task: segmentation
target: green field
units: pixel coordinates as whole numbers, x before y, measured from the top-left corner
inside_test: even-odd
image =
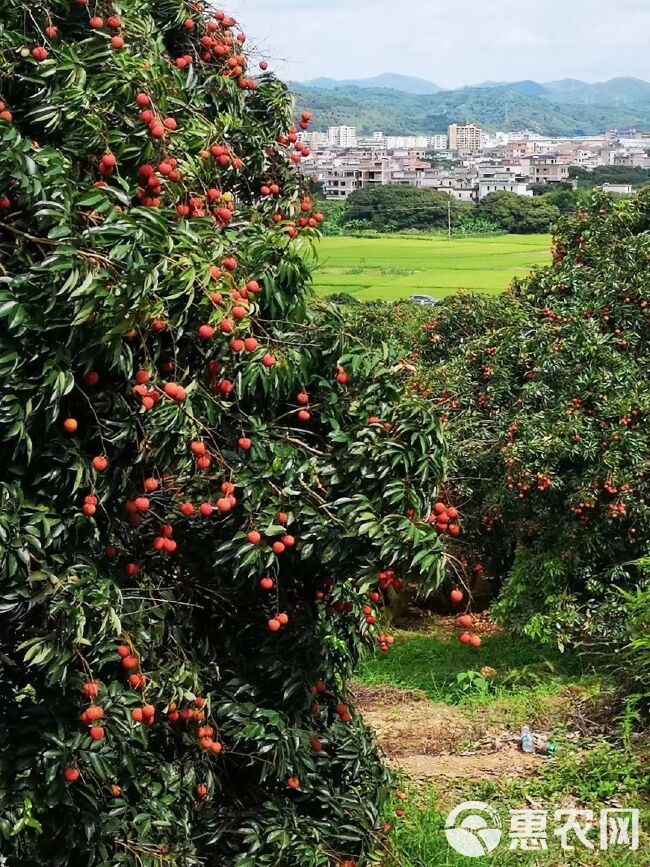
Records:
[[[319,266],[315,274],[315,284],[318,294],[325,295],[341,292],[349,293],[363,300],[398,300],[414,294],[426,294],[441,298],[460,289],[491,293],[497,293],[506,289],[514,277],[526,275],[533,266],[546,264],[550,259],[551,238],[545,235],[510,235],[493,237],[449,239],[443,236],[425,236],[388,235],[384,237],[325,237],[319,243]]]

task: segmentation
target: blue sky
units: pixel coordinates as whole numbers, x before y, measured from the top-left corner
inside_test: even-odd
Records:
[[[447,88],[489,80],[534,79],[540,81],[569,77],[595,81],[623,75],[650,79],[650,0],[431,0],[233,0],[226,10],[237,16],[253,44],[272,61],[273,68],[284,77],[302,80],[322,76],[339,78],[366,77],[389,71],[425,77]]]

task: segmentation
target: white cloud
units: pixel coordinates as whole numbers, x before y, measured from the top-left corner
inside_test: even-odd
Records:
[[[541,3],[523,3],[519,0],[362,0],[234,0],[230,9],[241,21],[253,45],[270,60],[280,75],[301,80],[322,76],[339,78],[366,77],[389,71],[426,77],[448,88],[489,79],[498,80],[536,79],[542,81],[568,77],[601,80],[620,75],[650,77],[647,48],[650,20],[649,0],[545,0]]]

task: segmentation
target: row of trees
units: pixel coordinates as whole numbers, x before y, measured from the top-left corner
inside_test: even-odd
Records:
[[[11,867],[144,865],[349,865],[380,841],[388,780],[371,737],[352,707],[346,681],[364,648],[390,649],[384,607],[406,577],[429,589],[442,580],[442,542],[427,521],[445,465],[440,428],[431,404],[409,391],[390,353],[369,350],[332,308],[312,306],[306,256],[322,216],[294,170],[301,156],[289,93],[272,75],[254,75],[245,36],[230,16],[183,0],[125,0],[87,5],[63,0],[4,0],[0,25],[0,612],[0,852]]]
[[[321,203],[328,217],[326,232],[334,234],[358,230],[370,230],[380,232],[418,231],[425,232],[451,230],[454,234],[502,232],[525,234],[546,233],[564,211],[576,207],[577,197],[571,192],[562,190],[546,195],[527,198],[506,192],[498,192],[487,195],[479,204],[459,201],[435,190],[396,186],[379,186],[365,188],[354,192],[345,203]]]
[[[577,179],[579,189],[590,189],[607,183],[618,184],[630,184],[634,187],[642,187],[650,184],[650,169],[638,167],[618,166],[599,166],[592,170],[585,169],[578,167],[572,167],[570,171],[570,177]]]
[[[552,264],[515,283],[509,292],[499,297],[456,295],[438,305],[432,314],[406,303],[390,309],[379,304],[363,310],[357,325],[371,342],[388,340],[410,355],[414,368],[413,388],[436,404],[450,442],[452,467],[448,499],[455,501],[465,519],[457,556],[466,564],[470,583],[487,574],[494,577],[498,614],[507,625],[541,641],[602,648],[611,662],[617,658],[611,651],[627,645],[633,627],[634,672],[647,680],[650,667],[647,636],[650,629],[650,441],[647,434],[650,411],[650,294],[647,287],[650,256],[650,191],[632,200],[616,200],[596,193],[587,208],[559,223]]]

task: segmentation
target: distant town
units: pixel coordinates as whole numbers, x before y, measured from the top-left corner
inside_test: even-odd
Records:
[[[379,131],[368,137],[360,136],[354,126],[331,126],[327,132],[300,133],[300,139],[311,151],[303,163],[304,171],[316,177],[327,200],[344,201],[355,191],[371,186],[406,186],[436,190],[460,201],[477,202],[494,192],[507,192],[522,196],[532,196],[542,187],[575,187],[578,183],[570,177],[572,166],[589,171],[604,166],[650,169],[650,133],[633,130],[611,131],[598,136],[568,138],[543,136],[530,131],[488,133],[475,124],[451,124],[447,133],[429,136],[391,136]],[[603,184],[604,191],[629,196],[634,191],[631,184]]]

